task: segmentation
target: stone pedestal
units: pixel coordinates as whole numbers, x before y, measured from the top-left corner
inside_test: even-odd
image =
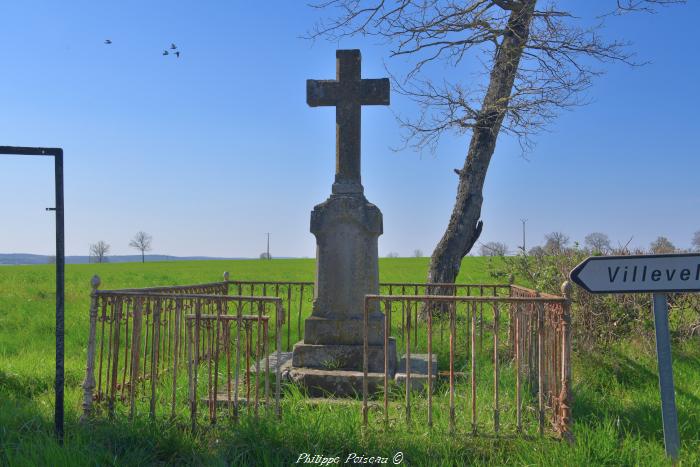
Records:
[[[313,393],[325,392],[340,396],[361,393],[362,381],[355,373],[363,371],[363,324],[365,295],[379,293],[378,265],[378,236],[382,234],[382,215],[378,208],[365,199],[361,185],[356,186],[335,186],[329,199],[315,207],[311,215],[311,231],[317,239],[317,264],[315,282],[315,294],[311,316],[305,322],[304,341],[296,344],[294,348],[291,374],[292,378]],[[370,373],[384,373],[384,315],[380,312],[378,303],[371,303],[368,331]],[[396,367],[396,344],[391,338],[388,349],[390,378],[394,375]]]

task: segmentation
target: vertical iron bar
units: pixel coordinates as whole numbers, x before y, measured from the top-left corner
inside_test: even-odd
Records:
[[[160,320],[162,299],[158,299],[153,309],[153,338],[151,359],[151,389],[150,412],[150,418],[155,420],[156,397],[158,373],[158,365],[160,346]]]
[[[281,340],[281,334],[276,331],[276,372],[275,405],[276,418],[281,419],[281,407],[280,403],[281,393],[281,351],[282,347]],[[276,314],[275,312],[276,328],[279,329],[283,310],[281,303],[278,300],[275,304]]]
[[[291,318],[291,293],[292,285],[287,283],[288,288],[287,295],[287,322],[288,320],[287,327],[288,327],[287,332],[288,341],[287,344],[287,351],[291,351],[291,325],[292,327]]]
[[[175,328],[174,341],[173,370],[173,380],[172,384],[173,388],[172,392],[171,409],[171,417],[175,417],[176,392],[177,388],[177,378],[179,359],[180,337],[179,329],[182,316],[182,299],[176,299],[175,317],[174,330]],[[134,318],[134,333],[136,330],[136,318]]]
[[[262,325],[262,312],[264,304],[264,301],[259,301],[257,305],[258,309],[255,340],[256,338],[255,359],[255,404],[254,413],[255,417],[258,417],[259,411],[260,367],[261,349],[262,341],[261,343]],[[286,310],[289,314],[289,305]]]
[[[471,325],[472,323],[471,342],[471,415],[472,433],[476,434],[477,430],[476,415],[476,341],[476,326],[477,304],[476,302],[472,302],[472,317]]]
[[[455,426],[455,398],[454,375],[455,340],[456,338],[456,303],[453,301],[449,303],[448,309],[450,326],[449,347],[449,424],[450,432],[454,434]],[[432,377],[429,373],[428,378]]]
[[[242,311],[242,302],[238,300],[236,323],[237,323],[236,338],[236,347],[234,367],[234,418],[237,422],[239,414],[239,406],[238,402],[239,390],[240,366],[241,342]],[[279,342],[280,337],[279,328],[277,326],[276,334]],[[240,291],[240,283],[239,285],[239,293]]]
[[[250,415],[251,406],[250,401],[250,381],[251,377],[250,366],[250,360],[252,348],[252,325],[248,320],[245,325],[246,341],[246,355],[245,359],[246,365],[246,406],[247,414]],[[251,310],[252,311],[253,302],[250,302]]]
[[[484,324],[483,309],[483,302],[480,302],[479,305],[480,309],[479,328],[479,347],[480,353],[483,352],[483,328]],[[483,285],[479,287],[480,292],[480,296],[484,296],[484,292]]]
[[[217,317],[215,325],[214,356],[214,378],[213,401],[212,403],[213,409],[212,425],[216,423],[216,416],[218,396],[218,388],[219,362],[221,342],[221,318],[224,306],[224,299],[220,299],[216,301]]]
[[[514,316],[515,323],[514,332],[514,343],[516,374],[516,429],[519,434],[522,430],[522,418],[521,387],[521,327],[520,317],[521,313],[520,304],[516,304]]]
[[[363,319],[363,375],[362,390],[363,394],[362,409],[363,427],[366,427],[368,423],[368,354],[369,350],[368,339],[369,304],[369,299],[365,296],[364,302]]]
[[[104,340],[105,330],[105,323],[107,319],[107,310],[109,302],[109,298],[103,296],[101,311],[101,319],[100,317],[101,325],[100,324],[101,331],[100,342],[99,365],[97,383],[98,386],[97,391],[98,402],[102,400],[102,378],[103,358],[105,342]],[[110,334],[111,332],[111,323],[110,325]],[[109,346],[108,348],[108,354],[109,352]]]
[[[264,371],[265,379],[264,381],[265,385],[264,390],[265,410],[268,414],[270,407],[270,402],[269,398],[270,386],[269,378],[270,374],[269,348],[268,337],[268,321],[267,316],[263,323],[263,353],[265,356],[265,373]]]
[[[418,345],[418,311],[417,302],[416,304],[416,308],[414,316],[414,339],[415,345]],[[414,293],[414,295],[418,295],[418,286],[415,286]]]
[[[544,432],[544,395],[543,391],[544,379],[543,369],[544,363],[544,353],[543,349],[544,343],[544,316],[542,304],[538,301],[537,308],[537,324],[538,346],[537,350],[538,360],[537,364],[538,370],[538,410],[539,432],[540,436],[543,436]]]
[[[123,400],[126,383],[127,370],[129,366],[126,362],[129,362],[129,345],[130,341],[129,336],[129,307],[127,304],[125,323],[125,331],[124,338],[125,342],[124,353],[124,364],[123,368],[120,395],[120,399]],[[133,300],[130,300],[126,303],[133,303]]]
[[[406,413],[406,422],[410,430],[411,416],[410,395],[411,391],[411,351],[410,347],[411,337],[411,321],[410,317],[411,313],[411,302],[407,302],[406,311],[407,315],[406,324],[406,339],[405,343],[406,347],[406,353],[405,357],[406,365],[405,397]]]
[[[498,302],[493,302],[494,326],[494,354],[493,352],[494,365],[494,430],[497,435],[499,431],[499,382],[500,376],[499,357],[498,353],[499,347],[499,325],[500,316]]]
[[[389,356],[389,352],[388,348],[389,344],[390,324],[391,314],[391,304],[389,300],[386,300],[384,304],[385,305],[384,328],[384,395],[383,399],[384,403],[384,420],[385,426],[388,426],[388,402]]]
[[[139,379],[141,342],[142,320],[143,298],[138,298],[134,310],[132,336],[131,369],[132,369],[129,399],[130,397],[130,418],[133,418],[135,411],[135,394]]]
[[[110,419],[114,414],[114,407],[117,382],[120,338],[120,324],[123,302],[121,299],[117,299],[113,314],[114,328],[114,336],[112,340],[112,362],[110,386],[109,413]]]
[[[405,310],[406,304],[405,300],[401,300],[401,329],[402,339],[405,339]],[[401,286],[401,295],[405,295],[405,286]]]
[[[304,284],[301,284],[300,287],[299,309],[298,316],[298,321],[297,325],[298,331],[297,340],[301,340],[303,339],[302,328],[302,312],[303,302],[304,288]]]
[[[433,379],[433,371],[432,358],[433,354],[432,343],[432,315],[433,307],[429,300],[426,303],[428,313],[427,320],[428,334],[427,338],[428,352],[428,425],[431,429],[433,425],[432,403]]]
[[[232,383],[231,378],[232,374],[231,369],[231,344],[230,335],[231,321],[227,319],[225,322],[225,338],[224,336],[226,352],[227,384],[227,405],[229,417],[233,417],[232,392]]]
[[[193,355],[193,343],[192,320],[186,321],[185,326],[186,331],[188,378],[188,392],[190,407],[191,429],[193,433],[196,428],[195,406],[196,400],[194,382]]]
[[[194,432],[196,428],[198,397],[198,377],[200,354],[200,348],[199,341],[200,343],[201,309],[201,300],[196,300],[195,305],[194,343],[194,357],[193,380],[193,397],[191,403],[191,407],[192,427]]]
[[[571,317],[570,313],[571,297],[571,285],[567,280],[562,286],[561,290],[565,300],[562,306],[562,337],[561,341],[562,348],[561,357],[562,361],[561,366],[561,391],[560,398],[562,435],[570,438],[571,432],[571,364],[570,360],[571,350]]]

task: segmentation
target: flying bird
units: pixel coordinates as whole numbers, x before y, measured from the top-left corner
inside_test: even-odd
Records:
[[[178,59],[180,56],[180,51],[176,51],[175,54],[177,57]]]
[[[104,42],[104,44],[108,44],[106,45],[112,44],[112,41],[110,39],[106,39]]]
[[[170,53],[166,50],[164,50],[162,54],[164,56],[170,55],[168,54]]]
[[[174,43],[171,43],[170,49],[174,50],[178,48],[177,47]]]

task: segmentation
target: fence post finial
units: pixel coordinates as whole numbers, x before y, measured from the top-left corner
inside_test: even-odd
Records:
[[[223,274],[224,281],[228,281],[229,279],[229,272],[227,271],[226,270]]]
[[[561,292],[564,297],[570,302],[572,298],[572,287],[571,282],[568,280],[562,284],[561,288]]]
[[[96,385],[94,373],[94,369],[96,342],[96,332],[98,308],[98,298],[97,291],[101,283],[99,275],[94,275],[91,280],[91,286],[92,290],[91,297],[91,303],[89,313],[89,333],[87,349],[87,362],[85,379],[82,386],[83,390],[83,413],[81,417],[81,421],[86,421],[90,417],[92,410],[92,405],[93,391]]]

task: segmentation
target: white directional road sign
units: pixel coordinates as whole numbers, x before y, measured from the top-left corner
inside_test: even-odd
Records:
[[[571,280],[588,291],[594,293],[672,292],[683,292],[700,291],[700,254],[673,254],[665,255],[611,256],[589,257],[572,270],[570,276]]]
[[[664,438],[666,452],[674,461],[679,458],[680,442],[673,378],[668,315],[668,306],[666,292],[700,292],[700,254],[672,254],[666,255],[613,256],[589,257],[577,266],[570,274],[571,280],[588,291],[594,293],[634,293],[653,292],[653,309],[655,324],[656,343]]]

